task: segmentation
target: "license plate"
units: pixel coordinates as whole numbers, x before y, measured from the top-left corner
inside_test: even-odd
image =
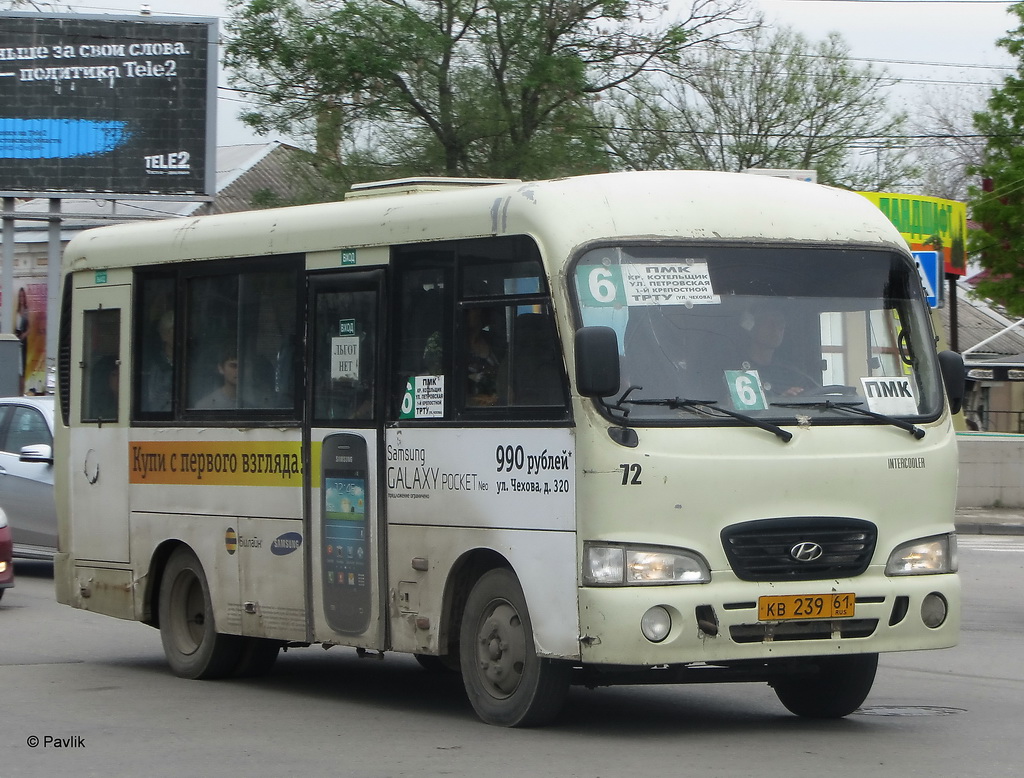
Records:
[[[758,601],[758,621],[778,621],[798,619],[824,619],[853,617],[855,613],[855,593],[831,593],[823,594],[784,596],[761,596]]]

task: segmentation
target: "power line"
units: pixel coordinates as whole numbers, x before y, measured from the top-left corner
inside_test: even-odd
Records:
[[[1010,0],[788,0],[791,2],[819,2],[842,3],[865,4],[885,4],[892,5],[901,4],[905,5],[932,4],[940,5],[944,4],[951,5],[955,4],[964,5],[995,4],[1002,5],[1014,5],[1017,3]]]
[[[1015,68],[1008,66],[993,66],[970,63],[955,63],[859,57],[845,57],[852,62],[861,62],[869,64],[884,64],[930,67],[973,69],[995,71],[1013,72]],[[789,0],[793,2],[836,2],[909,3],[913,4],[934,3],[945,4],[969,2],[989,2],[1007,5],[1013,4],[1002,0]],[[987,82],[956,80],[891,76],[903,83],[961,86],[991,86],[996,85]],[[121,8],[90,6],[84,10],[93,11],[107,11],[131,14],[131,11]],[[160,16],[190,16],[190,14],[161,11]],[[71,9],[72,3],[41,3],[50,6],[63,5]],[[807,53],[806,58],[823,58],[821,54]],[[225,42],[221,40],[216,43],[221,50],[226,46]]]

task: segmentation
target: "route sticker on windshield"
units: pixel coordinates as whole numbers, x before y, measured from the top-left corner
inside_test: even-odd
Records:
[[[586,307],[716,304],[720,304],[722,298],[714,291],[707,262],[649,262],[605,266],[581,265],[577,267],[577,282],[581,303]]]
[[[912,377],[908,376],[896,377],[863,377],[861,381],[869,409],[876,413],[891,415],[916,415],[918,411],[918,406],[914,392]]]
[[[726,370],[725,375],[734,408],[738,410],[765,410],[768,406],[763,387],[757,370]]]

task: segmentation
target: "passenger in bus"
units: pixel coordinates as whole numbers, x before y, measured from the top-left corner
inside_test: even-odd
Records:
[[[217,366],[222,382],[220,386],[202,398],[196,403],[195,407],[200,410],[221,409],[232,409],[238,407],[238,375],[239,367],[236,350],[232,349],[225,349]]]
[[[493,347],[487,312],[482,308],[467,308],[467,406],[493,406],[499,403],[498,378],[500,360]]]
[[[174,315],[173,310],[166,310],[157,321],[157,338],[155,343],[147,347],[143,357],[142,380],[142,410],[149,412],[165,412],[171,410],[171,399],[173,368],[173,349]]]
[[[743,370],[756,370],[765,391],[773,396],[795,397],[819,384],[801,370],[776,360],[776,354],[785,337],[787,321],[784,313],[778,308],[761,305],[744,313],[740,324],[749,333],[745,359],[742,364]]]

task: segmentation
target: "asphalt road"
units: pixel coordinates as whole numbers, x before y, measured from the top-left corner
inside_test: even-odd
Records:
[[[765,685],[574,689],[565,712],[556,725],[540,730],[509,730],[481,725],[466,702],[457,676],[426,674],[411,658],[389,654],[385,660],[358,659],[352,650],[314,647],[287,652],[268,678],[210,683],[173,678],[164,664],[158,632],[147,627],[71,609],[53,602],[51,565],[19,561],[17,585],[0,602],[0,776],[262,776],[308,774],[350,776],[683,776],[975,776],[1019,775],[1024,610],[1019,593],[1024,575],[1024,537],[963,537],[961,557],[965,602],[962,644],[953,650],[884,655],[874,689],[862,710],[841,721],[813,722],[790,716]]]

